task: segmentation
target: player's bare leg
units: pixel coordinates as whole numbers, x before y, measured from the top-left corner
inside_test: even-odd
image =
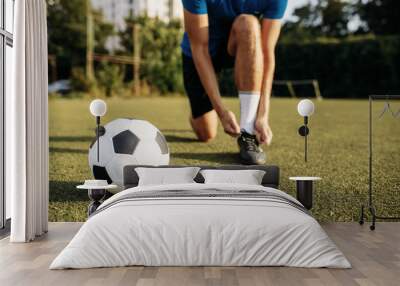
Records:
[[[240,15],[235,21],[232,28],[228,44],[228,53],[236,58],[235,63],[235,80],[239,93],[241,109],[241,116],[240,125],[242,132],[238,140],[240,151],[240,156],[244,164],[264,164],[266,160],[265,152],[260,148],[256,138],[254,128],[260,97],[264,67],[262,44],[261,28],[259,20],[255,16],[249,15]]]

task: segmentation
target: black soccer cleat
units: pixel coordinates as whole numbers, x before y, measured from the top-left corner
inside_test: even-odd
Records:
[[[266,155],[262,149],[259,145],[259,143],[255,135],[252,135],[242,130],[241,134],[237,141],[239,146],[240,152],[240,158],[243,164],[250,165],[261,165],[265,164],[266,160]]]

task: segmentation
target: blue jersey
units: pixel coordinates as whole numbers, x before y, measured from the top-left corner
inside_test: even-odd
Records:
[[[233,21],[238,16],[242,14],[249,14],[268,19],[281,19],[284,15],[287,5],[287,0],[182,0],[184,8],[188,11],[194,14],[208,14],[209,20],[209,48],[211,56],[215,55],[220,44],[227,41]],[[181,46],[184,54],[191,57],[191,51],[189,39],[187,34],[185,32]]]

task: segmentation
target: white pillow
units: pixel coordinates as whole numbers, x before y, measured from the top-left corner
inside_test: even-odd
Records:
[[[139,167],[134,169],[138,175],[139,179],[138,186],[154,185],[177,184],[191,183],[195,183],[194,179],[199,172],[200,168],[196,167],[169,168],[153,168]]]
[[[205,170],[200,171],[201,175],[205,178],[205,184],[214,183],[225,183],[230,184],[232,183],[237,184],[260,185],[262,184],[262,180],[266,172],[261,170],[218,170],[211,169]]]

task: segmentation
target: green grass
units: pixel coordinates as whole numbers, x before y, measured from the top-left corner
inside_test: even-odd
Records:
[[[288,176],[306,175],[319,176],[324,179],[316,185],[313,215],[321,221],[347,221],[358,220],[359,206],[367,200],[368,178],[368,101],[327,100],[316,102],[317,112],[311,119],[310,155],[308,165],[303,162],[303,139],[297,135],[297,129],[303,121],[296,113],[297,100],[287,99],[273,99],[271,113],[271,123],[274,133],[273,145],[266,149],[268,156],[268,164],[275,164],[281,166],[281,190],[295,195],[295,184],[288,180]],[[50,203],[49,216],[51,221],[82,221],[86,220],[87,195],[85,191],[76,190],[75,186],[91,176],[87,160],[88,147],[94,134],[94,119],[88,111],[89,99],[51,99],[50,104]],[[187,100],[182,97],[163,98],[158,97],[126,99],[116,98],[108,100],[108,112],[102,123],[121,117],[130,117],[146,119],[156,125],[164,134],[168,140],[171,153],[171,164],[193,165],[198,164],[238,164],[236,141],[221,132],[216,140],[208,144],[199,143],[195,139],[188,122],[189,111]],[[377,122],[374,144],[377,155],[374,161],[376,167],[374,173],[377,206],[381,215],[399,214],[398,208],[400,193],[400,119],[385,118]],[[238,115],[238,99],[224,99],[228,106]],[[377,104],[375,113],[378,114],[382,104]]]

